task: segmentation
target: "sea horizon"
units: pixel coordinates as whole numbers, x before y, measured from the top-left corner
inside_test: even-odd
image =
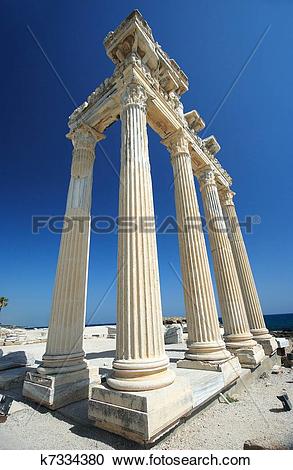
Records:
[[[293,330],[293,313],[272,313],[270,314],[265,314],[264,316],[266,324],[269,330],[289,330],[289,331]],[[14,328],[33,329],[41,329],[48,328],[48,325],[43,325],[39,326],[33,325],[28,325],[4,324],[0,323],[0,327]],[[111,326],[116,325],[116,322],[107,322],[103,323],[96,323],[86,324],[85,327],[106,326]],[[163,315],[164,318],[173,317],[184,318],[186,315]],[[219,317],[219,321],[222,322],[222,317]]]

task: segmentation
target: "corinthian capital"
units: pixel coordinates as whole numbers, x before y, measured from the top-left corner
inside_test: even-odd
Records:
[[[208,168],[205,168],[199,172],[198,178],[201,188],[202,186],[211,185],[215,185],[216,183],[214,170],[212,168],[206,167]]]
[[[161,141],[169,149],[171,156],[172,159],[179,155],[184,154],[190,157],[188,145],[189,142],[188,138],[185,133],[182,129],[180,129]]]
[[[106,137],[101,133],[97,131],[89,126],[85,124],[81,124],[80,126],[70,131],[66,136],[68,139],[72,140],[73,145],[75,150],[83,150],[81,149],[90,150],[94,150],[97,141],[101,140]]]
[[[229,188],[223,188],[219,190],[219,195],[222,205],[224,205],[229,206],[234,205],[233,198],[236,193],[234,192]]]
[[[84,177],[89,175],[92,169],[95,156],[95,148],[96,142],[104,138],[105,136],[99,132],[87,125],[83,124],[68,133],[66,137],[72,140],[73,146],[73,157],[72,162],[71,173],[73,177],[78,178]]]
[[[122,106],[137,105],[139,105],[145,112],[146,110],[146,104],[148,96],[143,86],[139,84],[135,83],[131,83],[126,86],[126,87],[123,94],[122,93],[121,100]]]

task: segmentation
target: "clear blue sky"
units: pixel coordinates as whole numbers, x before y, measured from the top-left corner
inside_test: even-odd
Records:
[[[182,97],[186,111],[196,108],[208,123],[243,67],[247,65],[209,129],[209,133],[216,135],[223,148],[217,157],[233,177],[239,218],[248,214],[259,214],[263,220],[246,240],[265,314],[293,312],[292,205],[292,191],[293,27],[293,3],[289,0],[193,0],[160,2],[156,1],[34,0],[2,0],[0,21],[1,49],[1,180],[0,187],[1,221],[0,242],[1,252],[0,294],[9,297],[9,307],[2,311],[0,321],[27,325],[45,325],[48,321],[60,237],[43,230],[38,236],[31,233],[31,217],[38,214],[57,215],[64,213],[71,161],[71,143],[65,139],[68,117],[75,107],[30,34],[28,26],[36,37],[76,102],[80,104],[103,79],[112,74],[113,65],[104,52],[103,40],[134,8],[139,9],[150,25],[157,41],[181,66],[190,79],[190,90]],[[90,316],[107,291],[107,295],[92,320],[96,323],[115,321],[116,285],[109,290],[116,273],[117,235],[92,235],[87,312]],[[164,314],[179,314],[184,312],[182,288],[170,266],[170,262],[179,270],[177,235],[159,235],[158,240],[161,285]],[[175,213],[173,191],[169,191],[172,175],[168,152],[159,144],[159,137],[149,130],[149,140],[156,213],[159,219]],[[117,215],[118,207],[118,179],[101,151],[97,149],[94,173],[93,214]],[[118,122],[107,131],[107,138],[103,144],[115,167],[119,170],[120,126]],[[264,40],[250,57],[262,35]]]

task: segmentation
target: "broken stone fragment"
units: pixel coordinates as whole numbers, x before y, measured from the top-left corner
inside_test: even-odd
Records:
[[[265,440],[259,440],[255,441],[251,440],[248,440],[244,442],[243,450],[283,450],[287,448],[282,444],[277,442],[270,443],[272,442],[268,442]]]
[[[276,364],[275,364],[272,369],[271,373],[274,374],[278,374],[283,371],[282,370],[282,369],[280,365]]]
[[[183,342],[183,330],[181,325],[177,324],[178,325],[174,325],[167,328],[165,332],[164,337],[165,344],[178,344]]]
[[[0,371],[19,367],[31,366],[35,364],[35,359],[32,354],[28,353],[24,351],[15,351],[17,352],[13,352],[3,355],[0,359]]]

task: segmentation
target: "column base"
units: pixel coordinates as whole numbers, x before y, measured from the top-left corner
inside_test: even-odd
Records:
[[[256,341],[253,339],[252,335],[249,331],[248,333],[238,334],[230,334],[224,337],[227,349],[233,353],[238,349],[242,348],[246,349],[247,348],[252,348],[257,345]]]
[[[181,360],[177,362],[177,367],[182,368],[199,370],[214,371],[219,372],[223,374],[224,381],[224,385],[227,385],[235,381],[240,377],[241,371],[241,366],[237,357],[230,355],[230,358],[223,361],[217,363],[208,361],[197,361],[185,359]]]
[[[89,395],[89,387],[91,382],[101,382],[96,368],[91,368],[78,371],[70,372],[54,375],[42,375],[37,372],[27,372],[23,386],[23,396],[30,399],[51,410],[55,410],[73,402],[79,401],[84,399],[88,399]]]
[[[112,388],[117,390],[135,392],[153,390],[163,388],[173,383],[175,379],[175,374],[169,367],[169,358],[166,356],[157,360],[115,360],[113,363],[113,370],[111,375],[107,379],[107,384]]]
[[[273,336],[269,335],[271,336],[267,338],[259,337],[254,337],[255,341],[263,347],[264,351],[266,356],[270,356],[272,354],[277,350],[278,346],[276,339]]]
[[[261,345],[260,344],[256,344],[255,346],[248,348],[242,348],[234,350],[234,353],[238,358],[242,368],[246,368],[253,369],[257,367],[262,361],[265,357],[265,354],[263,349]]]
[[[225,342],[221,340],[217,342],[211,342],[209,343],[205,342],[201,343],[197,342],[191,343],[193,342],[187,344],[188,349],[185,354],[185,359],[193,361],[201,361],[206,362],[204,361],[214,362],[212,361],[219,362],[224,361],[231,358],[231,354],[226,348]]]
[[[180,418],[192,410],[193,404],[191,385],[187,379],[180,377],[176,377],[175,381],[170,385],[161,389],[141,392],[129,392],[114,390],[107,386],[101,385],[93,387],[88,410],[89,419],[93,420],[95,426],[113,433],[117,434],[141,444],[151,443],[155,441],[172,428],[179,422]]]
[[[84,351],[80,351],[82,352],[60,355],[53,355],[45,354],[42,358],[42,363],[37,370],[39,374],[44,375],[55,375],[61,373],[61,374],[71,372],[82,370],[87,368],[87,361],[84,359],[85,355]]]

